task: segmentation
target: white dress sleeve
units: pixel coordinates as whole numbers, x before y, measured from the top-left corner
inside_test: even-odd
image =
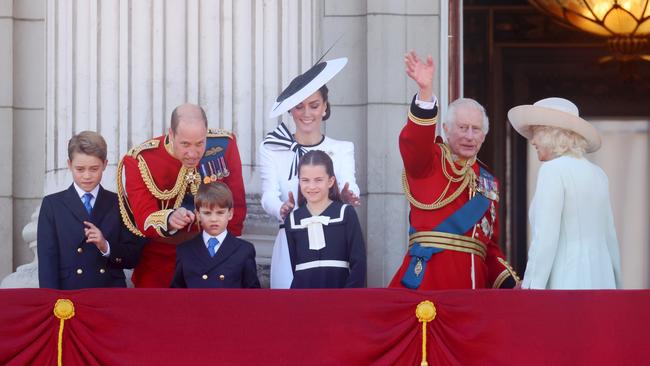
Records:
[[[281,199],[281,190],[277,168],[274,163],[274,152],[266,148],[263,143],[260,144],[258,157],[260,169],[260,175],[262,187],[262,191],[261,204],[266,213],[282,221],[280,214],[280,209],[283,203]]]
[[[340,146],[341,150],[336,153],[341,155],[339,160],[335,163],[341,166],[337,168],[335,165],[335,173],[340,191],[345,185],[345,183],[349,183],[349,189],[357,196],[361,193],[355,178],[355,164],[354,143],[347,141],[341,141]]]
[[[530,215],[532,234],[532,239],[529,251],[527,265],[522,284],[522,288],[539,289],[546,289],[552,268],[556,257],[559,239],[564,201],[564,188],[560,174],[547,163],[540,167],[537,184]]]

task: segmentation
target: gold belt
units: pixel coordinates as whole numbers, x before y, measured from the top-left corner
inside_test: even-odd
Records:
[[[423,247],[432,247],[468,253],[477,255],[484,259],[485,259],[487,250],[485,244],[475,238],[459,235],[434,231],[425,231],[421,232],[417,232],[409,236],[409,249],[416,241]]]

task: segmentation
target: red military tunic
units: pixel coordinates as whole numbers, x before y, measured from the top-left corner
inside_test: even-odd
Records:
[[[233,194],[234,206],[233,218],[228,225],[228,231],[236,236],[241,235],[246,212],[245,193],[241,169],[241,163],[235,136],[228,132],[220,130],[215,132],[209,130],[204,158],[210,157],[217,158],[210,163],[194,168],[183,167],[182,163],[173,156],[168,136],[157,137],[131,149],[124,157],[118,167],[118,192],[122,217],[126,226],[134,233],[152,239],[143,248],[140,260],[133,273],[132,279],[135,287],[169,287],[174,273],[176,252],[176,244],[167,227],[168,216],[186,200],[193,201],[193,197],[204,178],[211,175],[228,185]],[[197,223],[187,230],[201,231]]]
[[[414,99],[409,112],[407,123],[402,130],[399,139],[400,149],[405,169],[403,180],[405,193],[410,203],[410,225],[419,233],[410,236],[410,242],[416,240],[443,251],[432,254],[424,269],[415,267],[414,275],[423,276],[418,289],[427,290],[514,286],[516,275],[507,263],[498,243],[498,192],[496,182],[488,183],[481,178],[479,165],[474,158],[467,162],[453,162],[450,150],[445,143],[436,143],[435,126],[437,115],[437,106],[431,110],[423,109],[417,106]],[[463,206],[478,191],[483,191],[485,196],[490,199],[489,207],[483,216],[463,235],[456,236],[438,232],[430,234],[438,225]],[[411,263],[411,255],[407,252],[401,265],[388,287],[405,287],[401,282]]]

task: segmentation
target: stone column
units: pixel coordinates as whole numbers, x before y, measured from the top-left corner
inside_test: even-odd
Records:
[[[322,33],[323,45],[328,46],[343,34],[342,39],[332,52],[337,56],[344,55],[350,57],[350,65],[331,84],[331,92],[334,108],[332,122],[327,122],[328,136],[355,141],[357,174],[362,191],[363,204],[359,212],[365,224],[368,260],[368,287],[383,287],[389,282],[401,262],[407,247],[408,205],[402,193],[400,174],[403,168],[398,146],[398,135],[405,122],[407,109],[417,87],[404,73],[403,55],[409,50],[414,49],[421,55],[432,54],[437,70],[446,70],[447,64],[441,57],[441,38],[446,43],[446,23],[442,24],[440,15],[443,2],[423,0],[411,1],[377,1],[353,2],[342,0],[325,0]],[[446,88],[439,87],[446,84],[446,73],[437,73],[434,88],[442,105],[446,104]]]
[[[4,238],[0,243],[0,277],[3,277],[12,271],[13,243],[12,237],[13,197],[12,177],[13,163],[13,88],[13,9],[11,0],[0,0],[0,44],[2,48],[0,52],[0,97],[0,131],[4,131],[0,136],[0,169],[5,177],[0,180],[0,217],[4,218],[0,222],[0,237]]]
[[[42,158],[45,154],[44,142],[46,138],[44,118],[45,96],[45,1],[38,0],[34,1],[14,1],[14,87],[13,170],[13,189],[14,199],[13,216],[14,266],[35,260],[33,252],[22,234],[24,229],[39,208],[43,192],[42,185],[44,174],[44,162]]]
[[[0,56],[0,76],[4,82],[0,86],[0,127],[3,131],[0,144],[0,167],[2,171],[0,182],[0,214],[3,218],[0,224],[0,235],[6,240],[0,243],[0,277],[10,273],[17,264],[29,262],[31,267],[36,267],[33,246],[26,245],[33,240],[29,235],[21,236],[22,229],[34,218],[42,196],[44,141],[44,43],[44,1],[6,1],[0,1],[0,42],[5,48]],[[24,281],[24,286],[35,286],[34,277],[29,274],[23,277],[33,279]]]

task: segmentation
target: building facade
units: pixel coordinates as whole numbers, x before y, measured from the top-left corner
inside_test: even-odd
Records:
[[[114,191],[116,164],[130,147],[166,132],[173,107],[184,102],[198,103],[205,108],[210,127],[230,129],[237,135],[246,186],[249,211],[243,236],[257,244],[259,264],[268,264],[277,224],[264,213],[259,203],[260,183],[256,156],[258,143],[282,120],[292,125],[289,115],[274,119],[266,118],[275,98],[294,76],[306,70],[332,46],[325,59],[348,56],[348,65],[329,85],[333,116],[323,125],[328,136],[355,142],[357,180],[361,189],[362,205],[358,209],[367,243],[368,263],[368,286],[385,286],[400,263],[407,244],[407,203],[402,194],[400,174],[402,168],[397,137],[416,86],[404,75],[403,54],[410,49],[433,56],[439,70],[447,68],[447,2],[421,0],[413,1],[280,0],[251,2],[198,0],[88,1],[22,1],[0,0],[0,46],[5,50],[0,57],[0,76],[4,82],[0,86],[0,122],[5,132],[0,138],[0,165],[5,173],[0,179],[0,215],[6,218],[0,226],[0,278],[9,274],[20,265],[34,261],[35,218],[42,196],[66,188],[72,181],[66,165],[68,139],[76,132],[89,129],[99,131],[107,140],[109,166],[101,184]],[[434,88],[445,106],[447,73],[439,73]]]

